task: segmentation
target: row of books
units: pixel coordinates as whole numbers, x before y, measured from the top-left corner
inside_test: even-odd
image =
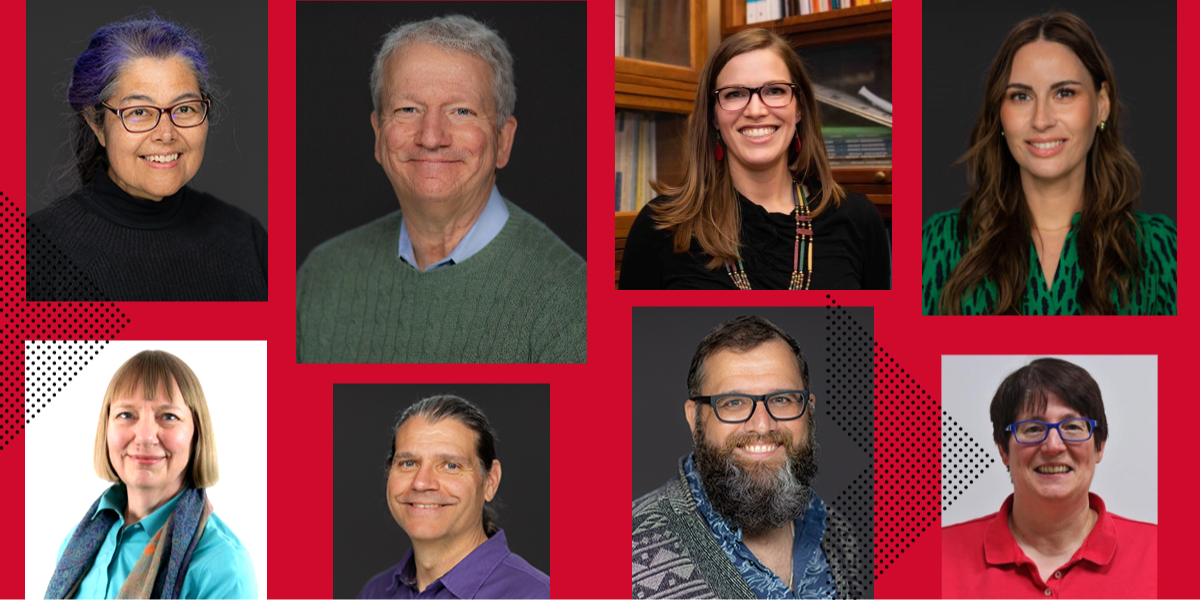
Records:
[[[845,8],[849,8],[890,1],[891,0],[746,0],[746,23],[754,23],[775,20],[797,15],[806,15]]]
[[[656,156],[657,150],[655,130],[655,116],[648,114],[630,111],[616,111],[616,158],[615,211],[637,211],[655,196],[648,182],[657,179]]]
[[[890,162],[892,154],[892,129],[888,127],[876,126],[846,127],[836,126],[822,127],[826,150],[829,160],[834,163],[845,164],[858,162],[871,163]]]

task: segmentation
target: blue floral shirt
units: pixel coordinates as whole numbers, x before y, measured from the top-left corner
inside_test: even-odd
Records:
[[[760,562],[743,542],[741,528],[733,528],[712,506],[694,469],[694,455],[689,455],[684,465],[685,476],[700,513],[705,519],[718,544],[758,598],[771,599],[795,599],[834,598],[836,593],[827,559],[820,546],[825,530],[826,511],[822,500],[814,493],[804,514],[795,520],[795,538],[793,544],[793,575],[795,590],[789,590],[788,584]]]

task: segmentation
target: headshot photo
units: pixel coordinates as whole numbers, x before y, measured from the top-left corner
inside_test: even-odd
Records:
[[[748,28],[723,39],[700,72],[694,105],[682,135],[682,182],[678,185],[657,184],[654,189],[659,195],[641,209],[628,232],[620,268],[619,289],[677,289],[788,289],[890,289],[891,269],[889,232],[879,211],[864,195],[846,190],[834,179],[818,112],[818,100],[803,49],[794,49],[785,38],[768,29]]]
[[[335,384],[333,391],[333,597],[346,598],[550,598],[550,507],[549,386],[528,384]]]
[[[1158,597],[1158,361],[1156,356],[1093,356],[1049,357],[1021,356],[942,356],[942,407],[961,430],[950,448],[943,434],[943,461],[966,456],[960,448],[980,445],[989,460],[981,475],[964,488],[943,489],[942,540],[942,596],[947,598],[1092,597],[1123,598]]]
[[[1176,25],[1174,12],[1131,12],[1120,3],[1072,0],[1051,5],[1030,1],[987,3],[930,2],[923,6],[923,213],[922,306],[925,315],[1172,315],[1177,313],[1176,148]]]
[[[267,301],[267,106],[266,5],[239,6],[237,20],[201,5],[154,6],[123,0],[96,4],[30,4],[27,8],[26,120],[27,188],[26,296],[29,301]]]
[[[858,337],[833,353],[826,333],[828,308],[634,308],[633,323],[633,598],[717,597],[722,598],[780,598],[873,597],[873,482],[871,452],[873,441],[873,317],[871,308],[845,308],[848,317],[858,326]]]
[[[25,566],[26,598],[266,598],[267,585],[266,342],[26,341]]]
[[[304,363],[581,363],[586,361],[586,160],[587,154],[586,3],[480,2],[343,3],[305,2],[297,5],[297,319],[297,361]],[[303,117],[332,111],[339,119]]]

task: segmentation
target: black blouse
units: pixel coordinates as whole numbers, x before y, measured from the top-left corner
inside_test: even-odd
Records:
[[[813,268],[811,289],[890,289],[890,244],[888,232],[879,211],[861,194],[848,193],[839,206],[827,210],[813,220]],[[658,197],[641,210],[630,229],[621,266],[619,289],[737,289],[724,268],[708,269],[705,264],[711,259],[694,239],[687,253],[674,253],[672,245],[672,231],[655,229],[652,207],[664,202],[667,197]],[[770,213],[738,193],[738,204],[741,214],[742,261],[753,289],[787,289],[792,274],[795,243],[795,218],[793,214]],[[819,189],[809,182],[810,197],[818,197]]]

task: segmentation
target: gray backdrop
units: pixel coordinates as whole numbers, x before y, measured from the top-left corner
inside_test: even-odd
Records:
[[[26,93],[27,213],[36,212],[57,198],[50,187],[52,170],[68,162],[73,151],[67,146],[68,130],[63,125],[71,110],[65,97],[75,59],[85,48],[93,30],[151,7],[162,17],[200,31],[216,84],[226,93],[215,121],[210,124],[203,164],[189,186],[208,193],[253,215],[267,228],[267,6],[265,2],[242,2],[234,14],[208,3],[172,3],[152,4],[144,0],[107,0],[103,2],[26,2],[27,52]]]
[[[1089,0],[1060,0],[1050,3],[1039,0],[1009,0],[1002,2],[963,2],[959,0],[934,0],[923,3],[922,48],[923,195],[922,210],[924,220],[937,212],[958,208],[967,193],[966,167],[952,165],[967,149],[969,135],[982,103],[984,82],[991,63],[1008,31],[1020,21],[1058,8],[1075,13],[1089,24],[1112,63],[1123,104],[1122,137],[1143,171],[1142,211],[1176,217],[1176,19],[1174,10],[1131,10],[1128,2]]]
[[[635,307],[633,311],[632,490],[635,499],[653,490],[678,474],[678,459],[691,451],[693,444],[682,403],[688,398],[686,380],[691,360],[698,344],[711,329],[725,320],[744,315],[758,315],[771,321],[796,339],[808,361],[812,391],[817,401],[817,454],[820,471],[814,487],[820,497],[828,504],[864,470],[871,460],[829,416],[831,405],[827,374],[831,356],[825,343],[828,309],[820,307],[762,308],[726,307]],[[873,336],[873,309],[848,307],[844,310],[869,334]],[[858,376],[866,390],[873,390],[873,374],[870,368]],[[863,357],[870,366],[872,359],[869,347]]]
[[[1157,524],[1158,452],[1158,391],[1157,356],[1056,356],[1086,369],[1100,386],[1110,431],[1103,459],[1096,467],[1091,490],[1101,496],[1109,510],[1120,516]],[[942,407],[995,461],[942,515],[942,525],[947,526],[995,513],[1014,488],[993,440],[989,409],[992,398],[1005,377],[1039,356],[942,356]]]
[[[386,499],[387,470],[385,466],[392,428],[400,413],[415,402],[433,395],[450,393],[464,398],[483,409],[497,435],[497,459],[501,462],[502,478],[492,505],[498,512],[497,524],[504,530],[510,550],[550,575],[550,510],[549,385],[463,384],[335,384],[333,391],[333,598],[356,598],[369,579],[399,562],[412,544],[390,514]]]
[[[311,250],[322,242],[399,209],[397,197],[383,170],[373,157],[374,135],[369,116],[373,109],[368,77],[382,37],[399,23],[456,13],[471,16],[499,31],[514,56],[517,101],[514,114],[518,122],[509,164],[498,171],[496,184],[503,195],[550,227],[574,251],[586,258],[586,202],[587,116],[586,5],[579,2],[297,2],[297,133],[296,266],[300,267]]]

